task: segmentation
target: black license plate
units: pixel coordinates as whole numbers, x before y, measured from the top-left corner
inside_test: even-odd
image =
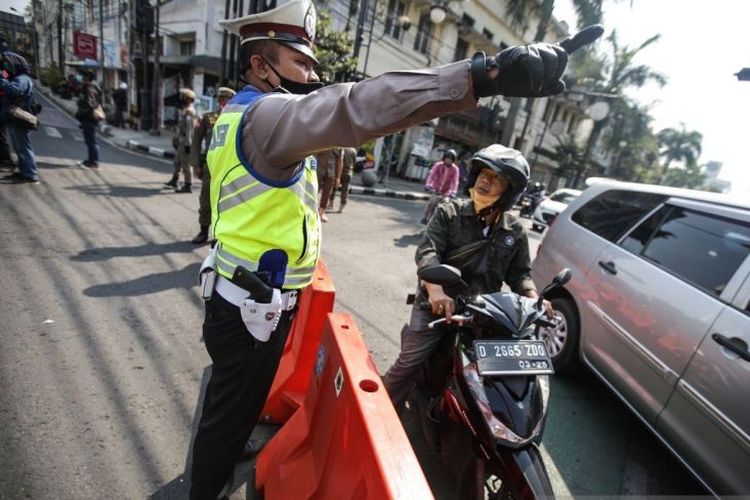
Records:
[[[545,342],[537,340],[479,340],[474,342],[474,351],[476,356],[478,371],[481,376],[494,375],[520,375],[553,374],[554,372],[551,360],[547,352]]]

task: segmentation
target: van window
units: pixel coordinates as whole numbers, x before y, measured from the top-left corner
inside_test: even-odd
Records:
[[[715,296],[719,296],[728,282],[742,263],[750,253],[750,227],[740,222],[721,218],[678,207],[665,206],[637,227],[622,243],[623,247],[644,257],[668,271],[694,284]]]
[[[621,236],[634,224],[666,199],[665,195],[619,190],[610,190],[599,195],[578,209],[571,217],[572,221],[610,241],[615,241]]]

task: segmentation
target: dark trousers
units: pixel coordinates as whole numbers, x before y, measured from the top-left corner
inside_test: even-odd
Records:
[[[340,204],[339,206],[342,211],[347,202],[349,188],[351,181],[351,175],[346,173],[342,173],[340,180]],[[329,206],[333,206],[336,194],[336,189],[333,189],[331,195]]]
[[[0,165],[12,165],[12,163],[8,141],[6,137],[6,126],[4,123],[0,123]]]
[[[26,128],[10,125],[8,129],[13,147],[18,157],[18,165],[19,173],[25,177],[31,179],[38,180],[39,176],[30,138],[30,131]]]
[[[193,447],[190,500],[215,500],[225,484],[231,477],[234,466],[241,458],[242,450],[258,420],[275,375],[292,321],[295,312],[283,312],[277,330],[267,342],[259,342],[249,333],[242,320],[239,309],[214,292],[213,296],[206,304],[206,313],[203,328],[203,336],[207,351],[213,362],[210,378],[206,389],[202,413]]]
[[[118,127],[125,128],[125,122],[124,115],[126,107],[125,105],[117,105],[115,112],[115,121],[114,125]]]
[[[88,163],[93,164],[98,164],[99,160],[99,147],[96,140],[96,133],[97,123],[89,120],[81,120],[81,126],[83,133],[84,141],[87,147],[88,153]]]
[[[210,190],[210,174],[205,156],[201,156],[200,164],[202,173],[201,178],[202,184],[199,199],[199,226],[210,226],[211,222]]]

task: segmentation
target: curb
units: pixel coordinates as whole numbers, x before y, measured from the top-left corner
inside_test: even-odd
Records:
[[[386,189],[369,188],[357,186],[350,186],[349,190],[350,194],[358,194],[376,196],[380,196],[403,199],[410,200],[419,200],[426,201],[430,199],[430,195],[414,192],[398,191]]]
[[[127,149],[134,150],[153,156],[161,158],[166,158],[173,159],[175,155],[173,151],[167,151],[157,147],[149,146],[144,145],[132,140],[128,140],[126,145]]]

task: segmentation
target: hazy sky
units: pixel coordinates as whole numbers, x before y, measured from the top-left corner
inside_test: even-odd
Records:
[[[635,47],[653,35],[661,32],[661,40],[640,52],[634,62],[645,64],[669,76],[669,83],[664,87],[652,86],[628,93],[643,104],[656,102],[651,114],[655,119],[652,127],[657,131],[666,127],[678,128],[683,121],[687,128],[703,133],[703,152],[700,162],[712,160],[723,162],[724,166],[719,177],[733,182],[732,194],[750,201],[750,82],[739,82],[734,75],[743,67],[750,67],[750,0],[643,0],[623,1],[605,0],[605,37],[615,28],[620,44]],[[569,0],[557,0],[555,15],[574,27],[575,23]]]

